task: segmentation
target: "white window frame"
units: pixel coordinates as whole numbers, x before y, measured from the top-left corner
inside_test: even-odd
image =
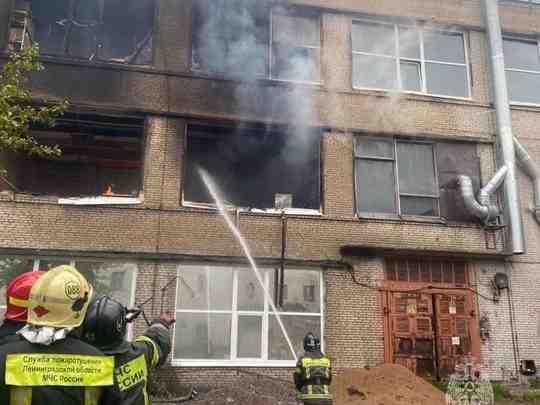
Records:
[[[252,271],[244,266],[209,265],[218,268],[233,268],[233,293],[231,310],[204,310],[178,309],[178,290],[181,278],[177,276],[175,306],[176,319],[179,320],[179,314],[186,313],[231,314],[230,359],[182,359],[175,356],[175,344],[176,326],[173,330],[171,363],[172,367],[229,367],[233,366],[244,367],[260,366],[265,367],[295,367],[297,363],[293,360],[268,360],[269,351],[268,344],[269,318],[272,312],[268,300],[264,299],[263,311],[253,311],[237,310],[238,282],[238,275],[240,271]],[[237,358],[238,330],[238,316],[262,316],[261,347],[262,356],[258,358]],[[286,271],[304,270],[317,271],[319,275],[320,313],[296,312],[278,312],[282,316],[295,316],[320,317],[321,328],[320,333],[321,348],[324,352],[324,332],[325,328],[324,321],[325,317],[324,310],[324,278],[322,269],[304,268],[297,267]],[[270,276],[272,267],[259,268],[265,271],[264,278],[265,285],[268,290],[270,283]],[[178,264],[177,269],[177,275],[181,274],[184,264]],[[202,272],[207,265],[200,264]]]
[[[517,36],[507,35],[503,35],[503,43],[506,39],[506,41],[522,42],[526,43],[535,44],[540,58],[540,38],[535,39],[533,38],[525,38]],[[512,68],[507,67],[507,65],[505,62],[505,71],[524,73],[529,74],[540,75],[540,68],[538,71],[534,71],[522,69]],[[516,105],[540,107],[540,96],[538,102],[536,103],[512,101],[509,94],[510,105]],[[507,75],[505,79],[509,82]],[[509,85],[506,86],[509,87]]]
[[[322,20],[320,15],[314,16],[308,16],[302,15],[302,12],[297,10],[287,13],[280,12],[276,13],[275,8],[272,8],[270,12],[269,41],[268,53],[269,57],[268,62],[268,71],[270,80],[288,83],[300,83],[305,84],[320,85],[323,83],[322,74],[322,31],[321,26]],[[317,81],[293,80],[274,77],[273,64],[273,47],[274,43],[273,36],[274,14],[283,15],[290,15],[316,19],[320,31],[319,40],[319,45],[318,47],[303,45],[297,45],[298,48],[314,49],[318,49],[319,53],[319,80]]]
[[[438,219],[441,217],[440,196],[440,189],[438,177],[436,146],[436,142],[424,140],[414,140],[396,137],[388,138],[373,136],[367,136],[355,135],[355,137],[359,137],[363,139],[380,140],[392,140],[393,146],[393,158],[378,157],[365,155],[366,156],[357,156],[353,147],[353,163],[357,160],[368,160],[392,162],[394,171],[394,193],[396,212],[392,213],[388,213],[371,211],[358,211],[356,203],[355,206],[355,212],[358,217],[388,217]],[[399,160],[397,148],[398,143],[430,145],[432,146],[434,176],[436,193],[435,195],[420,195],[404,193],[400,193],[399,174]],[[406,214],[401,213],[401,196],[408,197],[428,198],[435,199],[438,215],[434,216]],[[355,168],[354,170],[354,188],[355,202],[357,197],[356,193],[358,189],[356,184],[357,178],[357,173]],[[354,168],[357,166],[353,164]]]
[[[389,22],[355,18],[352,22],[352,26],[356,23],[361,24],[384,25],[394,27],[394,55],[386,55],[382,54],[358,51],[354,51],[354,45],[353,30],[351,30],[351,50],[352,54],[351,65],[353,69],[352,76],[352,85],[354,90],[372,90],[389,92],[394,91],[398,91],[403,93],[462,100],[472,100],[471,83],[471,76],[469,58],[469,51],[466,39],[467,32],[462,30],[427,28],[420,26],[396,24]],[[383,88],[359,86],[355,86],[354,73],[354,55],[361,55],[378,57],[382,57],[394,60],[396,69],[396,88],[391,89]],[[427,88],[426,63],[432,63],[444,65],[464,67],[466,71],[468,96],[454,96],[432,93],[428,93]],[[428,59],[425,59],[424,50],[424,37],[426,32],[434,32],[458,34],[462,36],[465,58],[464,63],[447,62]],[[419,35],[420,49],[420,59],[405,57],[401,57],[400,52],[400,28],[417,30]],[[403,90],[403,84],[401,78],[401,62],[409,62],[420,63],[421,85],[421,91]]]

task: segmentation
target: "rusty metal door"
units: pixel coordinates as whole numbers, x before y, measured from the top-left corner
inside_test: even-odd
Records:
[[[408,368],[416,374],[428,377],[438,375],[443,376],[453,372],[455,363],[464,355],[471,351],[471,340],[469,324],[472,319],[472,300],[469,294],[437,293],[411,293],[395,292],[390,294],[389,320],[392,356],[392,361]]]
[[[455,364],[465,355],[472,351],[470,328],[469,324],[473,320],[472,301],[470,294],[461,295],[460,294],[435,294],[437,322],[437,333],[438,337],[437,341],[439,368],[441,376],[450,375],[454,370]]]
[[[390,317],[391,319],[393,355],[393,362],[404,366],[408,368],[413,372],[420,375],[433,375],[435,368],[434,346],[433,345],[434,340],[433,319],[433,306],[430,294],[404,293],[393,293]]]

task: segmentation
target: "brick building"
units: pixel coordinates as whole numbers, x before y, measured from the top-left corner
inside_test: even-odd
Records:
[[[267,298],[200,179],[198,168],[205,168],[214,179],[262,271],[264,283],[279,305],[280,315],[296,351],[308,329],[319,334],[337,369],[394,361],[423,374],[447,373],[462,354],[470,352],[482,361],[491,378],[501,379],[523,359],[540,360],[539,238],[540,228],[533,214],[533,184],[523,171],[517,170],[526,253],[512,256],[507,215],[499,215],[487,228],[466,208],[456,177],[466,174],[477,192],[500,167],[486,22],[480,0],[277,1],[187,0],[23,1],[0,0],[0,45],[6,50],[39,41],[45,69],[30,80],[36,102],[68,98],[72,107],[54,128],[32,128],[38,140],[62,146],[63,156],[50,161],[3,154],[9,177],[0,181],[0,269],[4,279],[18,272],[72,262],[88,276],[99,292],[109,293],[131,306],[144,302],[149,317],[165,309],[176,311],[175,343],[167,373],[184,381],[208,382],[236,377],[238,367],[256,367],[259,373],[286,374],[295,362]],[[499,2],[514,134],[536,162],[540,160],[540,142],[535,131],[540,124],[540,7],[533,1]],[[496,273],[507,274],[511,288],[498,291],[491,286]],[[491,203],[506,209],[501,191]]]

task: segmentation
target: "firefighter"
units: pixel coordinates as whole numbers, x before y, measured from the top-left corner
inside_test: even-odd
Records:
[[[19,340],[21,338],[15,333],[25,326],[27,319],[27,313],[28,301],[31,288],[38,278],[42,276],[44,272],[37,271],[35,272],[26,272],[14,278],[8,285],[6,291],[6,310],[3,323],[0,327],[0,345],[13,341]]]
[[[310,332],[305,336],[303,344],[305,353],[298,361],[296,370],[294,374],[294,380],[296,388],[298,392],[297,398],[302,401],[305,405],[332,405],[332,397],[330,393],[329,388],[331,381],[331,370],[330,359],[321,352],[319,339]]]
[[[103,386],[112,386],[113,381],[114,361],[113,357],[103,355],[101,351],[74,337],[71,332],[82,323],[92,294],[92,288],[81,274],[72,266],[59,266],[43,274],[33,285],[29,296],[27,325],[17,332],[22,338],[18,341],[8,343],[0,346],[0,405],[51,405],[55,404],[70,405],[99,405]]]
[[[118,405],[149,405],[147,388],[150,371],[164,363],[171,349],[171,337],[169,329],[175,319],[166,314],[152,323],[142,335],[136,338],[134,342],[128,342],[125,338],[127,324],[133,320],[136,315],[133,311],[127,310],[122,304],[107,296],[103,296],[91,302],[82,329],[82,338],[88,343],[97,347],[107,354],[115,356],[114,385],[111,389],[106,389],[104,403]]]

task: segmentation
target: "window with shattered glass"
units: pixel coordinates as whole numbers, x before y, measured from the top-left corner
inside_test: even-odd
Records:
[[[32,0],[31,5],[32,25],[30,31],[33,41],[39,43],[42,54],[60,56],[88,60],[96,60],[134,64],[152,64],[152,41],[155,13],[155,0]]]
[[[406,27],[393,24],[367,21],[354,21],[352,31],[353,69],[353,86],[357,88],[380,89],[391,89],[435,95],[470,98],[469,73],[467,63],[467,55],[463,33],[459,32],[428,29],[420,27]]]
[[[293,356],[262,287],[251,269],[237,266],[197,265],[179,265],[178,270],[178,282],[177,287],[175,336],[173,360],[179,360],[184,364],[232,364],[244,361],[268,364],[274,362],[278,365],[293,361]],[[309,331],[321,336],[322,326],[321,272],[318,270],[288,269],[286,273],[286,286],[289,293],[278,310],[296,354],[301,352],[304,335]],[[275,269],[263,268],[261,272],[263,282],[268,291],[274,291]]]
[[[467,222],[473,219],[465,208],[456,180],[458,175],[465,174],[472,178],[474,186],[478,190],[480,174],[480,167],[475,145],[459,143],[440,143],[412,141],[396,138],[380,138],[358,135],[355,139],[354,152],[356,211],[360,215],[369,213],[438,217],[443,217],[449,220]]]
[[[228,74],[240,74],[244,77],[265,77],[267,73],[267,60],[269,36],[269,9],[264,3],[250,0],[199,0],[193,3],[193,31],[192,68],[199,71]]]
[[[321,78],[320,71],[321,43],[321,34],[320,19],[317,14],[310,15],[305,12],[299,13],[293,13],[282,10],[274,10],[272,14],[272,63],[271,78],[290,81],[319,82]]]
[[[320,132],[316,130],[300,134],[293,132],[197,125],[190,125],[188,128],[183,199],[185,203],[198,204],[210,204],[214,203],[198,173],[199,166],[205,169],[215,181],[222,193],[227,203],[238,207],[267,210],[287,208],[320,211]],[[282,195],[288,198],[281,199]]]
[[[142,183],[143,128],[144,120],[137,117],[109,117],[66,113],[52,128],[32,127],[31,134],[42,144],[61,147],[62,153],[59,157],[26,156],[22,154],[0,154],[0,162],[8,168],[9,185],[0,184],[0,190],[7,189],[22,193],[60,197],[123,197],[138,198]]]
[[[533,40],[505,38],[503,42],[506,73],[507,78],[509,95],[511,102],[516,103],[531,104],[540,105],[540,41]]]

